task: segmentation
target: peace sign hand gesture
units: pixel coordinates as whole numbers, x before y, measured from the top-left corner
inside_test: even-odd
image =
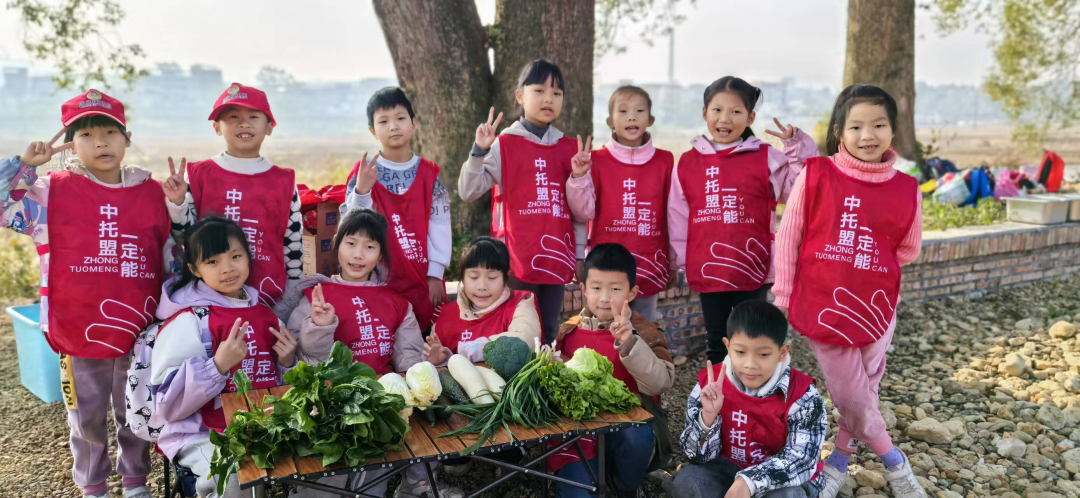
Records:
[[[311,304],[312,310],[311,318],[315,325],[322,327],[332,325],[335,319],[335,309],[333,305],[326,302],[324,296],[321,284],[315,286],[312,292]]]
[[[715,421],[724,403],[723,386],[723,382],[726,376],[726,365],[722,363],[718,377],[713,377],[713,365],[711,361],[707,361],[707,383],[701,390],[700,398],[702,403],[702,409],[701,413],[702,421],[705,425],[711,427]]]
[[[66,133],[66,127],[60,130],[48,143],[40,141],[32,142],[20,157],[21,162],[31,167],[37,167],[47,163],[51,160],[52,156],[60,152],[73,148],[73,142],[66,143],[58,147],[53,147],[56,142]]]
[[[779,133],[771,130],[766,130],[766,133],[775,136],[784,140],[788,140],[792,138],[797,130],[797,128],[789,124],[785,127],[778,119],[774,117],[774,122],[780,131]]]
[[[185,157],[181,157],[179,170],[176,168],[172,157],[168,157],[170,176],[162,185],[164,191],[169,201],[176,205],[181,205],[184,201],[189,188],[187,180],[185,179],[187,162]]]
[[[355,192],[360,195],[366,195],[370,193],[378,178],[378,172],[376,162],[380,155],[378,152],[369,163],[367,159],[368,156],[366,152],[358,164]]]
[[[587,142],[583,143],[579,134],[577,137],[577,153],[572,157],[571,162],[573,172],[572,174],[574,178],[580,178],[587,174],[590,169],[592,164],[590,150],[591,152],[591,136],[587,138]]]
[[[227,375],[230,370],[240,364],[247,354],[247,345],[245,339],[245,333],[240,330],[246,331],[249,326],[248,322],[241,323],[241,319],[237,318],[232,327],[226,340],[220,343],[214,356],[214,360],[219,372],[223,375]]]
[[[503,117],[503,112],[499,113],[497,118],[494,118],[494,107],[491,107],[487,121],[479,125],[476,131],[475,142],[480,149],[489,150],[492,146],[496,139],[496,130]]]
[[[614,319],[609,328],[613,336],[616,343],[620,345],[625,343],[633,336],[633,327],[630,320],[632,312],[629,307],[629,301],[624,301],[621,309],[617,309],[614,315]]]

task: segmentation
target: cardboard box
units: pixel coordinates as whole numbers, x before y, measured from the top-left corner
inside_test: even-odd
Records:
[[[317,218],[316,233],[312,234],[306,231],[303,236],[303,248],[304,252],[303,271],[305,276],[319,273],[328,276],[338,273],[338,264],[333,254],[333,239],[336,232],[339,219],[339,203],[325,202],[318,205],[316,209]]]

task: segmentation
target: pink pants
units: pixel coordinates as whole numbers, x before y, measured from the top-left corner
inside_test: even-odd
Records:
[[[879,399],[878,393],[880,381],[886,368],[886,354],[896,326],[895,315],[888,329],[882,338],[871,344],[861,348],[838,346],[809,339],[810,345],[816,357],[831,398],[840,415],[838,420],[839,430],[835,443],[837,448],[848,453],[855,453],[859,441],[865,442],[876,455],[883,455],[892,449],[893,443],[887,432],[884,420],[878,407]]]

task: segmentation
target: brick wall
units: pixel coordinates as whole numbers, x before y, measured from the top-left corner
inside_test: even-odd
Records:
[[[1063,278],[1080,273],[1080,224],[1075,223],[1045,227],[1010,223],[984,227],[974,227],[924,233],[922,253],[917,260],[902,270],[902,297],[906,300],[919,300],[954,295],[977,297],[996,290],[1025,285],[1036,281]],[[698,294],[690,289],[681,277],[680,285],[661,294],[657,305],[672,355],[695,353],[704,349],[704,323]],[[576,284],[566,287],[562,317],[566,319],[579,312],[584,305],[583,297]]]

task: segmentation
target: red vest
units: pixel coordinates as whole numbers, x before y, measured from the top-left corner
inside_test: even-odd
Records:
[[[723,384],[724,403],[716,419],[721,425],[721,456],[742,469],[757,465],[780,452],[785,446],[788,434],[788,414],[792,405],[805,394],[813,382],[812,378],[792,368],[786,400],[781,393],[765,398],[752,397],[738,390],[725,376]],[[707,373],[706,368],[699,372],[699,386],[704,387]],[[714,376],[720,375],[719,367],[714,366]]]
[[[98,184],[86,177],[64,171],[51,174],[47,226],[50,244],[38,250],[50,252],[47,288],[42,289],[49,299],[47,340],[53,350],[77,357],[99,359],[115,358],[128,354],[139,332],[153,321],[163,280],[163,247],[169,235],[169,220],[161,183],[150,179],[137,186],[113,188]]]
[[[595,217],[590,226],[589,247],[611,242],[622,244],[634,255],[637,264],[636,281],[639,288],[638,297],[654,296],[666,287],[669,274],[667,219],[667,199],[673,167],[673,154],[659,149],[647,163],[639,165],[631,165],[617,161],[605,147],[592,152],[593,166],[590,170],[595,191],[596,203]]]
[[[375,208],[387,218],[389,227],[391,275],[388,284],[390,288],[408,299],[412,306],[421,330],[426,330],[433,322],[436,312],[429,297],[427,277],[428,269],[428,227],[431,214],[433,189],[440,167],[425,159],[420,159],[417,171],[417,176],[407,191],[401,194],[392,193],[377,181],[372,190],[372,198]]]
[[[404,320],[409,310],[409,302],[402,296],[384,286],[356,286],[337,283],[322,283],[323,294],[326,302],[334,306],[335,313],[339,320],[339,324],[335,332],[334,339],[349,345],[353,352],[354,360],[369,365],[378,375],[393,372],[392,358],[396,332]],[[304,292],[310,302],[313,288],[308,288]]]
[[[466,342],[506,332],[509,327],[519,303],[532,294],[526,291],[512,290],[509,299],[496,309],[475,320],[462,320],[460,314],[460,308],[456,300],[446,305],[436,324],[434,331],[438,336],[441,343],[457,354],[459,342]]]
[[[237,222],[245,231],[252,254],[252,267],[247,283],[258,290],[260,301],[272,308],[281,297],[286,285],[286,273],[284,257],[284,242],[291,212],[291,203],[295,187],[293,171],[275,166],[265,172],[254,175],[248,175],[227,171],[211,160],[187,164],[190,188],[199,217],[220,216]]]
[[[576,255],[574,231],[565,195],[565,184],[571,173],[570,159],[577,152],[575,141],[565,137],[553,145],[541,145],[515,135],[499,135],[502,170],[502,185],[493,188],[493,209],[492,236],[505,239],[510,255],[512,274],[520,281],[533,284],[565,284],[570,282],[574,274]],[[503,229],[500,233],[497,207],[501,201]]]
[[[898,174],[884,183],[871,183],[851,178],[841,172],[829,158],[813,158],[805,164],[804,214],[805,219],[791,303],[790,320],[794,329],[807,337],[834,345],[862,347],[878,340],[885,334],[894,316],[900,289],[901,273],[896,251],[915,220],[917,180],[907,175]]]
[[[277,354],[272,350],[277,341],[276,337],[268,330],[272,327],[281,331],[279,321],[271,309],[260,304],[255,306],[242,308],[231,308],[215,306],[191,308],[180,312],[167,320],[159,330],[164,331],[167,324],[183,313],[192,313],[199,319],[200,327],[209,331],[212,342],[212,352],[216,353],[220,343],[228,339],[231,328],[238,317],[250,325],[244,333],[248,346],[247,354],[240,364],[229,370],[223,393],[235,393],[237,389],[233,381],[233,374],[238,370],[244,370],[251,381],[252,389],[265,389],[279,386]],[[227,424],[221,406],[220,399],[214,399],[203,406],[201,410],[203,425],[210,429],[223,432]]]
[[[771,263],[770,217],[774,215],[770,192],[768,154],[768,146],[764,145],[757,150],[732,153],[730,149],[709,156],[692,149],[681,156],[678,171],[678,178],[689,206],[689,213],[685,269],[687,281],[691,288],[699,292],[746,291],[759,289],[768,277]]]

